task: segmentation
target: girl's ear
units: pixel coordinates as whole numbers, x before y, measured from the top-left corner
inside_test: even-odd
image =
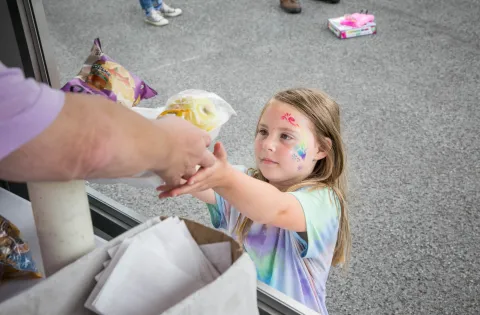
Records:
[[[324,138],[324,146],[322,146],[318,144],[317,147],[317,152],[314,157],[315,160],[320,160],[326,157],[332,146],[332,142],[330,138]],[[324,147],[325,146],[327,147]]]

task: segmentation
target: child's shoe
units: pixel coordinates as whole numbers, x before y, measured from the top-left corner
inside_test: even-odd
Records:
[[[169,22],[167,19],[162,16],[159,12],[155,10],[151,10],[149,14],[145,15],[145,22],[156,26],[163,26],[168,24]]]
[[[173,8],[169,6],[165,3],[163,1],[162,5],[158,11],[164,15],[165,16],[170,17],[174,17],[178,16],[182,14],[182,10],[178,8]]]

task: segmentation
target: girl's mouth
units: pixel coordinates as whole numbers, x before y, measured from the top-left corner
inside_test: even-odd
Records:
[[[270,159],[266,158],[262,159],[261,158],[261,163],[269,165],[279,164],[278,163]]]

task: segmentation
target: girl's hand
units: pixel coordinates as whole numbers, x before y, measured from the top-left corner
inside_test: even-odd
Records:
[[[177,187],[173,187],[166,185],[158,186],[157,191],[163,191],[159,196],[159,198],[174,197],[185,194],[190,194],[225,185],[228,180],[228,174],[231,169],[231,167],[227,160],[227,154],[223,146],[220,142],[217,142],[214,147],[214,151],[213,153],[216,159],[215,163],[213,166],[206,168],[200,168],[196,174],[189,178],[187,182],[182,185]]]

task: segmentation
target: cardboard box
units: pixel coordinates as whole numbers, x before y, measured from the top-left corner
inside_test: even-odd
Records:
[[[60,315],[95,314],[84,307],[85,302],[96,284],[94,277],[103,269],[103,262],[109,259],[107,249],[119,244],[126,238],[131,237],[159,222],[162,218],[153,218],[121,235],[99,248],[84,256],[31,288],[12,298],[0,304],[0,314],[13,314],[30,315],[39,314]],[[186,298],[164,313],[172,315],[183,314],[233,314],[237,315],[250,314],[258,314],[257,299],[257,281],[255,265],[239,244],[229,236],[221,232],[183,218],[192,236],[199,245],[223,242],[227,241],[231,243],[232,265],[215,280]]]
[[[377,30],[375,22],[368,23],[362,27],[356,28],[339,24],[344,18],[343,16],[341,17],[328,19],[328,27],[338,38],[343,39],[351,38],[360,36],[376,34]]]

